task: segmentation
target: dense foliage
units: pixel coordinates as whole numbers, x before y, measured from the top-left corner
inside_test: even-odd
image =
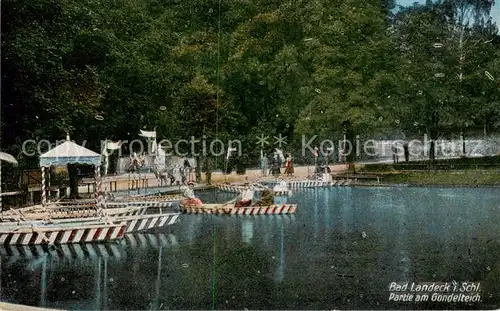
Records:
[[[396,131],[405,135],[428,134],[433,138],[450,133],[455,134],[478,127],[491,129],[497,126],[500,119],[500,42],[497,29],[489,17],[492,0],[444,0],[394,11],[394,1],[337,0],[290,1],[239,0],[235,1],[125,0],[100,1],[94,0],[9,0],[2,3],[2,149],[20,156],[22,142],[27,139],[55,141],[64,137],[67,130],[76,141],[87,140],[87,145],[98,151],[98,139],[133,140],[140,129],[157,129],[160,137],[172,140],[187,139],[191,136],[242,140],[245,154],[254,159],[260,151],[255,144],[255,137],[261,134],[287,136],[287,150],[299,147],[302,135],[340,140],[345,130],[351,136],[393,135]],[[95,120],[96,115],[104,116],[104,121]]]

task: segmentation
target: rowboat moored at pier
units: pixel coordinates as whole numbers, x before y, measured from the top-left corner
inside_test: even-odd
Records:
[[[219,189],[219,190],[232,193],[241,193],[250,187],[238,185],[233,185],[219,184],[215,186]],[[292,194],[291,190],[283,186],[278,184],[276,188],[276,186],[272,189],[274,194],[277,196],[288,196]],[[260,187],[255,190],[259,190],[259,188],[264,188],[264,186],[260,185],[262,187]]]
[[[149,195],[127,196],[116,199],[112,201],[151,201],[172,202],[177,202],[183,199],[183,196],[179,195],[167,195],[159,194],[161,195],[155,194],[151,194]]]
[[[80,206],[74,207],[59,207],[55,206],[53,207],[49,207],[44,210],[42,209],[34,209],[22,211],[20,210],[10,210],[0,213],[0,221],[11,221],[34,220],[59,219],[77,219],[83,221],[87,218],[97,217],[101,216],[95,207],[84,207]],[[114,217],[125,216],[144,215],[149,207],[125,207],[123,208],[118,208],[105,210],[106,215]]]
[[[309,188],[335,187],[349,186],[353,182],[350,180],[336,180],[332,181],[314,180],[287,180],[287,186],[292,189]],[[265,182],[266,185],[273,186],[279,183],[276,181],[272,181],[270,182]]]
[[[116,223],[125,223],[125,233],[145,231],[154,228],[159,228],[174,224],[177,220],[180,214],[181,213],[164,213],[160,214],[134,215],[133,216],[99,217],[79,218],[40,220],[30,221],[29,223],[35,226],[56,225],[62,225],[66,226],[84,224],[97,224],[105,222],[109,224]]]
[[[103,222],[99,223],[92,223],[88,224],[82,223],[75,224],[73,223],[65,225],[64,224],[36,226],[27,222],[23,222],[16,224],[4,224],[0,225],[0,245],[29,245],[46,244],[50,245],[55,244],[84,243],[106,242],[116,240],[122,238],[125,233],[125,222],[109,224]]]

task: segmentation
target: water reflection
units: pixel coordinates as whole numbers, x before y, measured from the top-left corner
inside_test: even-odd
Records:
[[[242,240],[244,243],[251,244],[251,241],[253,237],[253,223],[252,221],[244,220],[242,222]]]
[[[110,300],[108,292],[109,283],[116,281],[108,273],[108,265],[122,262],[126,259],[127,249],[139,250],[158,249],[157,275],[155,284],[156,288],[154,300],[156,303],[160,298],[160,275],[162,264],[162,252],[165,247],[173,249],[178,245],[176,237],[172,234],[126,234],[124,241],[114,244],[96,244],[48,246],[8,246],[0,248],[1,258],[1,288],[5,293],[4,297],[9,301],[19,302],[44,307],[78,309],[108,310]],[[34,295],[26,296],[26,292],[18,289],[18,282],[23,283],[30,279],[29,288],[39,288],[38,301]],[[21,278],[18,272],[20,267],[25,267]],[[4,282],[4,276],[8,278]]]
[[[486,308],[500,305],[500,263],[498,257],[500,252],[498,199],[500,191],[496,189],[365,188],[332,188],[328,189],[310,189],[295,193],[287,200],[300,204],[295,216],[218,217],[207,215],[182,215],[181,222],[157,234],[130,234],[120,243],[105,245],[75,245],[53,248],[1,248],[0,288],[3,299],[29,305],[71,309],[206,309],[213,307],[217,309],[346,309],[416,308],[412,305],[388,303],[388,283],[395,281],[431,282],[436,281],[479,281],[483,284],[482,302],[471,307]],[[471,308],[466,305],[438,304],[427,303],[418,308]],[[204,193],[204,202],[227,201],[220,193]]]

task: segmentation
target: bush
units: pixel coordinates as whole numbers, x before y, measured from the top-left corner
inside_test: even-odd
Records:
[[[244,175],[246,172],[246,168],[238,168],[236,171],[237,174],[240,175]]]
[[[238,175],[242,175],[246,173],[246,168],[249,161],[248,157],[244,156],[243,156],[239,158],[238,159],[235,166],[236,166],[236,172]]]
[[[233,165],[230,163],[229,162],[225,171],[225,174],[231,174],[231,173],[233,170]]]

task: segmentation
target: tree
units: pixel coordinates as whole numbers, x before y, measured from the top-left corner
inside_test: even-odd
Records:
[[[464,18],[465,10],[470,8],[466,6],[456,10],[451,10],[448,3],[438,3],[425,6],[416,6],[400,13],[396,16],[394,37],[400,47],[401,55],[401,65],[398,69],[399,80],[403,82],[400,94],[400,99],[403,104],[397,109],[404,120],[405,128],[408,133],[423,130],[431,140],[429,158],[432,164],[435,157],[435,147],[434,140],[444,134],[454,132],[457,128],[463,131],[467,124],[471,124],[478,110],[475,102],[481,101],[477,96],[477,89],[484,79],[478,79],[477,69],[482,71],[493,55],[493,50],[486,49],[477,43],[483,43],[481,32],[486,29],[481,26],[481,21],[477,19],[474,24]],[[491,24],[487,24],[488,32],[492,31]],[[457,18],[457,12],[462,13]]]

